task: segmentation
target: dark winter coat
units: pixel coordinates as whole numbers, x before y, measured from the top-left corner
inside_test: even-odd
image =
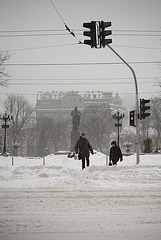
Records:
[[[90,144],[88,140],[88,139],[85,138],[85,139],[80,136],[80,137],[77,142],[74,148],[76,153],[76,154],[81,151],[82,157],[82,158],[89,157],[91,151],[92,155],[93,153],[93,149]]]
[[[121,162],[123,160],[122,155],[121,149],[117,146],[115,144],[115,146],[110,148],[110,162],[112,159],[113,164],[117,164],[117,163],[119,160],[119,158]]]

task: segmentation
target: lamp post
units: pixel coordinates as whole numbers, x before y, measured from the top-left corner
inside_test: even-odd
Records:
[[[7,122],[12,120],[14,118],[6,113],[4,115],[0,115],[0,120],[3,120],[4,122],[4,124],[2,124],[2,128],[4,128],[4,143],[2,155],[7,156],[6,150],[6,146],[7,132],[6,131],[8,127],[9,129],[9,124],[8,126]]]
[[[124,119],[124,113],[119,114],[121,113],[119,112],[118,110],[116,115],[116,113],[112,114],[112,117],[117,120],[117,124],[115,124],[115,128],[116,126],[118,129],[118,147],[119,145],[119,128],[122,127],[122,123],[121,125],[120,121],[123,117]]]

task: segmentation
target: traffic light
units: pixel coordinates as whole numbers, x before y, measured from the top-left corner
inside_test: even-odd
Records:
[[[140,120],[144,119],[149,116],[150,116],[150,113],[148,112],[145,112],[151,108],[149,107],[151,106],[145,105],[151,101],[148,99],[140,99]]]
[[[101,46],[104,47],[109,44],[112,43],[112,39],[105,39],[105,37],[112,34],[112,31],[110,30],[107,31],[104,29],[111,26],[111,22],[107,22],[101,21],[100,26],[101,40]]]
[[[112,34],[112,31],[110,30],[105,30],[106,28],[111,26],[111,22],[97,21],[92,21],[89,23],[83,23],[83,27],[88,28],[89,28],[90,31],[84,31],[82,35],[90,37],[90,40],[84,40],[84,44],[90,45],[92,49],[93,48],[99,48],[104,47],[109,44],[112,43],[112,39],[106,39],[105,37]]]
[[[96,36],[96,22],[94,21],[89,22],[91,23],[83,23],[83,27],[88,28],[91,30],[89,31],[85,31],[84,30],[83,35],[86,36],[90,37],[91,40],[84,40],[84,44],[90,45],[92,47],[90,48],[97,47]]]
[[[130,111],[130,126],[135,126],[135,111],[133,110],[134,111]]]

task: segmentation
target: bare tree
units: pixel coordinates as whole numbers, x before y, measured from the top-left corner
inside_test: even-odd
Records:
[[[46,117],[39,119],[37,122],[37,152],[38,156],[43,156],[41,155],[52,153],[50,152],[55,152],[59,150],[67,150],[68,146],[69,139],[68,132],[68,122],[65,120],[61,119],[47,118]]]
[[[8,59],[9,61],[10,55],[9,53],[0,53],[0,86],[6,87],[6,85],[7,87],[10,79],[10,75],[6,70],[5,66],[3,65]]]
[[[156,150],[158,149],[161,142],[161,98],[157,97],[156,97],[152,99],[151,100],[151,116],[152,120],[151,125],[155,131],[155,136],[154,145]]]
[[[21,131],[21,143],[20,143],[22,147],[21,148],[21,157],[24,153],[27,156],[31,157],[36,156],[36,121],[34,120],[32,121],[27,124],[25,124],[25,126]]]
[[[95,105],[90,106],[85,109],[82,114],[81,121],[81,129],[87,133],[89,137],[93,147],[97,150],[97,149],[102,152],[104,147],[106,149],[108,145],[110,133],[112,132],[112,120],[111,111],[108,104],[102,104],[101,106]]]
[[[144,141],[149,138],[151,119],[151,115],[150,117],[148,117],[140,121],[139,122],[139,140],[141,151],[144,152]]]
[[[123,145],[125,149],[125,143],[129,143],[132,144],[131,147],[131,151],[135,151],[134,150],[136,146],[135,147],[136,136],[136,132],[135,128],[128,125],[128,123],[125,124],[127,125],[124,125],[121,132],[120,139],[122,143],[122,147]]]
[[[66,121],[62,119],[61,121],[58,121],[54,119],[51,120],[51,126],[50,124],[48,129],[49,131],[50,140],[54,149],[54,151],[62,150],[66,150],[67,134],[67,123]]]
[[[12,95],[8,95],[6,100],[5,100],[3,104],[4,107],[4,111],[8,113],[13,114],[12,128],[13,132],[12,140],[13,142],[20,141],[21,135],[21,131],[24,126],[30,121],[33,119],[33,114],[35,110],[33,106],[28,102],[24,96],[19,95],[15,95],[11,94]]]
[[[0,152],[2,152],[3,144],[3,137],[0,132]]]
[[[153,147],[153,149],[157,150],[160,146],[161,140],[161,99],[160,97],[156,97],[151,99],[151,106],[150,111],[151,115],[143,120],[139,121],[140,143],[142,153],[144,150],[144,143],[146,139],[152,139]]]

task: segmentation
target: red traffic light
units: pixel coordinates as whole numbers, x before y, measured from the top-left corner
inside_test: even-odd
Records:
[[[135,111],[130,111],[130,126],[135,126]]]

